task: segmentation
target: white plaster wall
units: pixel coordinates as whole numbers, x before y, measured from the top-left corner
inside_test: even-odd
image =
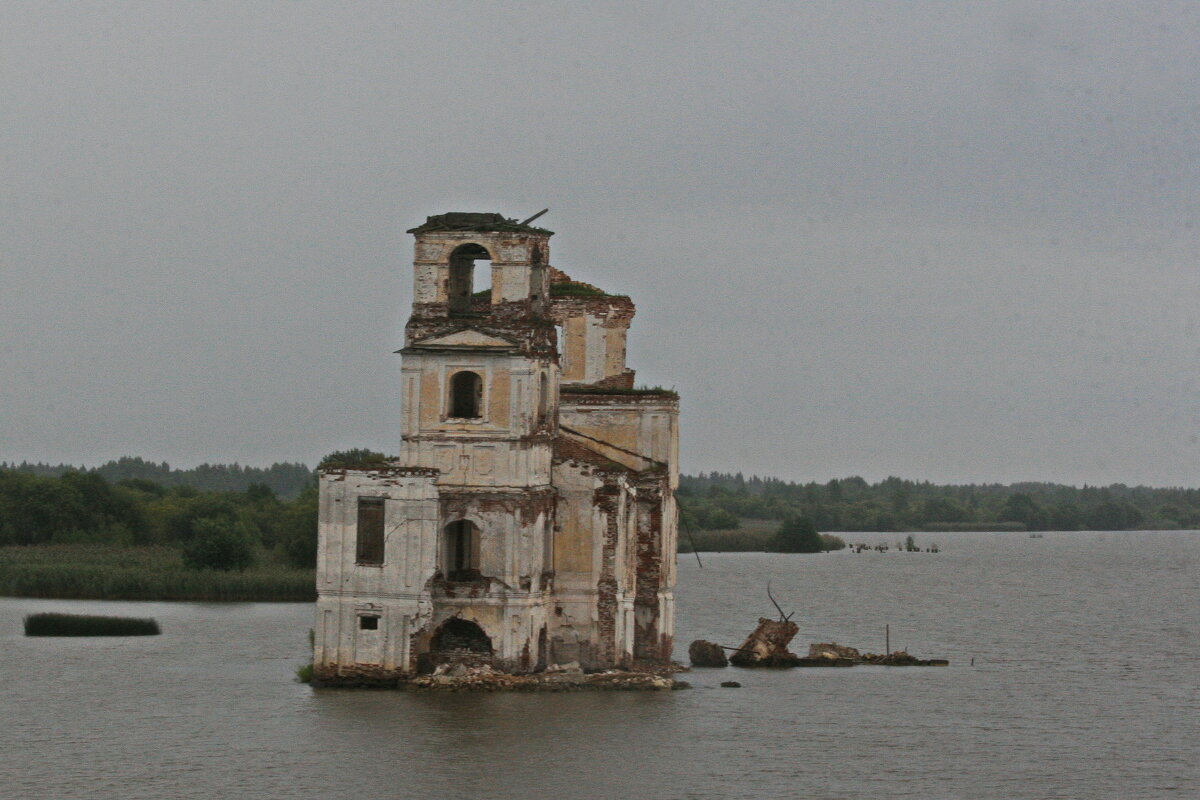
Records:
[[[426,584],[436,569],[438,508],[437,492],[432,475],[401,475],[393,470],[364,471],[349,470],[321,474],[319,488],[317,590],[318,598],[314,638],[314,663],[318,666],[374,665],[387,669],[404,669],[409,661],[408,636],[430,614],[431,606]],[[378,566],[356,564],[358,496],[384,497],[384,563]],[[363,614],[380,616],[378,631],[361,630],[358,617]]]

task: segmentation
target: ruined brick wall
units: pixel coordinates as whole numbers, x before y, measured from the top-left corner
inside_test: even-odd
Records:
[[[563,340],[560,344],[563,382],[632,388],[634,373],[626,367],[626,346],[628,329],[636,312],[634,305],[627,296],[606,296],[592,297],[552,297],[549,308],[549,316],[563,329]]]
[[[644,482],[638,489],[638,508],[636,538],[637,568],[635,606],[635,624],[634,655],[641,660],[664,660],[670,657],[673,642],[671,633],[663,629],[659,595],[664,589],[663,561],[664,557],[663,514],[663,487],[660,482]]]

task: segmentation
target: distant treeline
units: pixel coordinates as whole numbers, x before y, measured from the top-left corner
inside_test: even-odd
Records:
[[[276,496],[287,499],[296,497],[313,480],[313,471],[306,465],[299,463],[275,463],[266,468],[219,464],[205,464],[189,469],[174,469],[166,462],[156,463],[137,457],[125,456],[94,468],[61,464],[56,465],[23,462],[19,464],[0,463],[0,469],[9,469],[40,476],[57,477],[69,472],[90,472],[98,474],[111,484],[127,480],[145,480],[165,487],[184,486],[207,492],[243,492],[255,484],[269,487]]]
[[[1047,483],[940,485],[891,477],[872,485],[860,477],[802,484],[775,479],[713,472],[681,477],[678,498],[683,518],[697,529],[730,530],[738,528],[740,519],[779,520],[804,516],[822,531],[1007,530],[1200,529],[1200,489],[1131,487],[1122,484],[1077,487]]]
[[[166,486],[145,478],[127,478],[110,483],[99,470],[41,475],[13,469],[0,469],[0,545],[105,545],[138,546],[165,545],[182,549],[185,561],[221,569],[242,569],[257,561],[288,563],[301,568],[315,565],[316,543],[317,491],[312,479],[293,499],[282,499],[266,484],[251,484],[241,491],[203,491],[188,485]],[[221,551],[211,557],[204,550],[215,547]]]
[[[97,468],[84,470],[41,464],[0,465],[0,545],[87,544],[165,545],[186,548],[200,532],[242,539],[268,558],[300,567],[312,564],[315,556],[316,492],[313,471],[303,464],[275,464],[266,468],[206,464],[189,470],[127,456]],[[731,531],[740,527],[742,519],[783,522],[795,518],[810,520],[818,531],[1200,529],[1200,489],[1131,487],[1120,485],[1081,488],[1045,483],[966,485],[937,485],[892,478],[871,485],[859,477],[803,484],[739,474],[703,473],[682,476],[678,496],[683,518],[694,530]],[[326,456],[327,463],[361,458],[366,451],[347,451]]]

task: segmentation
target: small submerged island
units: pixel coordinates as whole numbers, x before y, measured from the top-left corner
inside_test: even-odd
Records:
[[[64,637],[117,636],[134,636],[159,635],[161,631],[156,620],[149,618],[134,618],[96,615],[83,615],[47,612],[29,615],[24,618],[24,632],[26,636]]]

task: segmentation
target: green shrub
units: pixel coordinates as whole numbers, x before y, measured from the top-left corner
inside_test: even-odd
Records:
[[[822,540],[812,521],[805,517],[791,516],[785,519],[772,540],[772,551],[784,553],[814,553],[821,552],[825,549]]]
[[[24,630],[26,636],[121,636],[160,635],[160,628],[154,619],[54,613],[40,613],[24,617]]]
[[[276,526],[278,545],[283,555],[292,566],[299,568],[316,568],[318,533],[317,517],[318,509],[318,495],[315,488],[310,487],[303,492],[299,498],[289,505],[281,512]]]
[[[196,520],[193,526],[194,534],[192,540],[185,545],[182,554],[184,564],[194,569],[208,569],[224,571],[242,571],[253,564],[255,554],[252,539],[243,524],[222,518]]]
[[[199,524],[203,521],[215,521],[236,525],[240,518],[238,509],[228,497],[212,494],[204,494],[180,499],[168,510],[165,524],[168,541],[190,542],[197,534]]]
[[[832,534],[822,533],[820,536],[824,551],[835,551],[844,549],[846,545],[845,541],[840,537]]]

